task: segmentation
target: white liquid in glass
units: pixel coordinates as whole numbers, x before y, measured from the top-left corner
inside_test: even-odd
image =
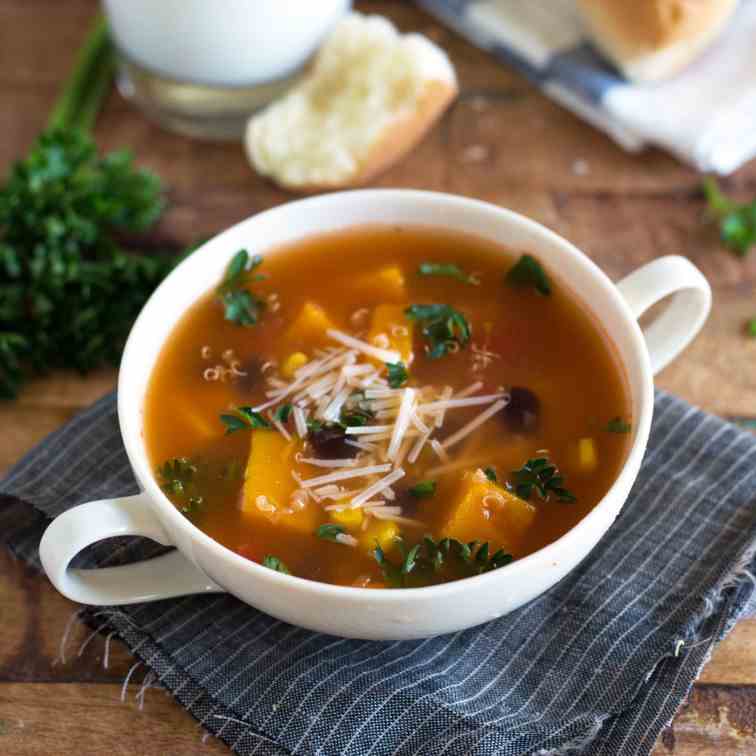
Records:
[[[288,76],[298,69],[316,49],[326,33],[351,5],[350,0],[103,0],[113,36],[119,49],[128,59],[159,75],[182,82],[220,87],[250,87]]]

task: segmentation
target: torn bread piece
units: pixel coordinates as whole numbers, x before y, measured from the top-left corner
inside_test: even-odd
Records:
[[[456,74],[446,54],[426,37],[416,34],[401,35],[386,18],[352,13],[337,25],[316,56],[311,71],[283,98],[250,119],[246,134],[246,148],[251,163],[260,174],[291,190],[306,192],[359,185],[390,166],[416,145],[457,95]]]
[[[594,42],[628,79],[640,82],[656,81],[673,76],[690,64],[718,37],[731,17],[737,5],[737,0],[579,0],[578,5]]]

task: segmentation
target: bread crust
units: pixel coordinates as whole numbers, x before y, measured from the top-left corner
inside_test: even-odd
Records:
[[[737,6],[737,0],[577,0],[594,42],[629,78],[644,81],[651,81],[675,74],[691,62],[718,36]]]
[[[419,143],[457,96],[458,88],[455,82],[432,80],[425,84],[424,92],[413,111],[390,122],[372,146],[356,172],[350,178],[339,181],[314,184],[290,184],[270,178],[275,184],[291,192],[306,194],[350,188],[361,186],[396,163]]]

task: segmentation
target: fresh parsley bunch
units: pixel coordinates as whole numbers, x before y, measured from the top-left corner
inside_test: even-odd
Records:
[[[41,134],[26,158],[16,163],[0,193],[0,398],[14,398],[29,376],[55,368],[73,368],[85,372],[105,363],[117,363],[132,322],[152,291],[174,264],[174,259],[131,255],[121,245],[118,238],[146,230],[159,218],[164,206],[161,183],[154,174],[134,168],[130,154],[120,151],[99,158],[95,145],[87,133],[112,77],[112,50],[102,23],[91,35],[74,74],[53,113],[48,130]]]

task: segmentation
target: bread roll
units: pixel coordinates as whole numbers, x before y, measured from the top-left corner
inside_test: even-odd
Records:
[[[289,189],[302,192],[339,188],[362,184],[403,156],[418,142],[456,96],[457,86],[455,72],[446,54],[426,37],[416,34],[401,35],[386,18],[351,13],[335,28],[318,53],[311,70],[297,86],[249,121],[245,141],[249,159],[257,171]]]
[[[730,18],[737,4],[737,0],[577,0],[594,42],[628,79],[641,82],[655,81],[675,75],[694,60],[708,46],[716,39]]]

